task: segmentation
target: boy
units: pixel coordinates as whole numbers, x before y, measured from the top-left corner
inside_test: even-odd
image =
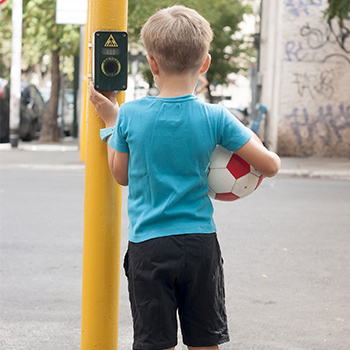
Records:
[[[218,345],[229,340],[225,310],[222,259],[212,215],[213,209],[208,194],[207,176],[210,156],[217,144],[235,152],[250,163],[265,176],[273,176],[279,171],[280,163],[278,156],[257,143],[251,136],[251,132],[220,105],[208,105],[193,95],[199,75],[205,73],[209,67],[211,58],[208,53],[213,34],[209,23],[195,11],[181,6],[175,6],[159,11],[148,20],[140,33],[148,54],[147,58],[160,94],[157,98],[149,96],[122,105],[120,111],[113,95],[108,99],[94,90],[90,83],[90,99],[106,126],[101,132],[101,138],[108,141],[108,161],[112,174],[120,185],[129,186],[128,211],[130,221],[129,232],[129,244],[124,263],[129,285],[129,294],[134,326],[134,350],[174,350],[177,343],[177,326],[176,313],[178,312],[184,344],[191,350],[218,350]]]

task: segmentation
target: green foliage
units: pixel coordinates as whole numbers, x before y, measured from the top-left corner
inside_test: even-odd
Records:
[[[24,26],[23,37],[26,39],[23,43],[23,48],[38,47],[41,52],[43,51],[47,53],[60,48],[61,55],[73,55],[78,53],[80,41],[79,40],[79,27],[72,25],[60,25],[56,24],[56,1],[48,0],[24,0],[23,7],[23,12]]]
[[[48,0],[23,0],[23,11],[22,54],[23,65],[27,70],[36,65],[41,65],[44,55],[50,55],[53,50],[59,49],[61,56],[72,56],[78,54],[80,42],[80,35],[79,26],[69,25],[58,25],[55,18],[56,8],[56,1]],[[1,44],[0,51],[0,66],[8,67],[10,63],[8,59],[11,55],[11,38],[12,26],[11,22],[12,10],[12,1],[2,7],[1,15],[2,19],[0,25],[0,40]]]
[[[206,18],[210,23],[214,33],[214,38],[210,52],[212,59],[211,67],[207,73],[207,77],[210,82],[226,83],[228,73],[247,71],[251,57],[255,55],[252,38],[236,38],[235,34],[239,29],[238,25],[243,19],[243,14],[252,12],[250,6],[243,6],[239,0],[193,0],[179,1],[175,3],[193,8]],[[143,24],[156,10],[173,5],[175,1],[164,0],[160,0],[156,2],[151,2],[144,0],[129,0],[129,16],[128,30],[130,37],[130,41],[139,42],[139,34]]]
[[[73,56],[79,54],[80,36],[79,26],[69,25],[58,25],[55,18],[56,12],[56,1],[48,0],[24,0],[23,5],[23,58],[27,65],[30,66],[40,63],[43,56],[49,54],[53,51],[58,49],[61,56]],[[69,72],[64,69],[64,74]],[[71,71],[68,66],[68,70]]]
[[[200,13],[210,22],[214,32],[214,39],[211,47],[212,63],[207,75],[208,80],[212,82],[225,83],[228,73],[247,70],[251,57],[255,55],[251,38],[239,38],[236,34],[239,29],[238,25],[243,19],[244,13],[251,13],[251,7],[242,5],[240,0],[181,0],[175,2],[195,9]],[[56,25],[55,20],[56,1],[50,0],[23,0],[23,57],[24,67],[28,69],[36,65],[42,66],[43,57],[50,54],[53,50],[59,49],[61,56],[71,57],[78,52],[80,42],[79,37],[79,27],[71,25]],[[154,2],[143,0],[129,0],[128,19],[128,30],[131,43],[139,43],[139,33],[145,21],[157,10],[174,4],[174,0],[161,0]],[[9,72],[9,58],[11,54],[11,1],[2,7],[2,20],[0,24],[0,61],[1,75],[6,75],[1,72]],[[70,70],[70,61],[64,60],[69,63],[62,66],[66,74]]]
[[[152,73],[150,68],[148,64],[143,64],[140,70],[141,73],[145,81],[148,83],[150,87],[152,87],[154,86],[154,82]]]
[[[341,22],[346,19],[350,19],[350,1],[348,0],[328,0],[328,7],[325,11],[325,17],[329,20],[334,19],[332,18],[338,17]]]
[[[7,2],[1,8],[0,34],[0,78],[4,78],[9,79],[10,77],[10,68],[11,60],[10,62],[11,48],[11,38],[12,28],[11,24],[12,8],[11,2]]]
[[[242,6],[240,2],[236,1],[217,1],[212,4],[210,13],[206,17],[211,24],[214,34],[214,40],[213,40],[210,53],[212,57],[211,69],[207,72],[207,77],[209,81],[215,81],[221,84],[225,83],[226,77],[231,72],[241,72],[248,69],[250,60],[249,54],[252,54],[252,42],[245,38],[236,38],[235,34],[239,29],[238,25],[243,19],[244,13],[251,13],[251,8],[247,6]]]

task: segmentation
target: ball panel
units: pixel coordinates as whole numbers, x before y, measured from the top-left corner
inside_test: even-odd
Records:
[[[261,173],[252,166],[250,164],[250,172],[254,174],[259,177],[261,174]]]
[[[259,187],[264,177],[262,176],[264,175],[260,175],[259,178],[258,182],[255,188],[255,190]]]
[[[250,194],[259,187],[263,179],[263,176],[247,162],[233,152],[228,151],[220,146],[217,146],[211,156],[208,177],[208,184],[209,188],[208,195],[215,199],[223,201],[233,201],[246,196]],[[262,144],[261,140],[254,134],[252,137]]]
[[[225,168],[227,165],[231,157],[232,153],[232,152],[229,151],[220,146],[217,146],[213,152],[211,156],[210,165],[210,169],[221,168]]]
[[[208,194],[211,198],[215,199],[216,193],[210,188],[209,187]]]
[[[211,189],[216,193],[222,193],[231,192],[232,189],[236,180],[232,175],[227,168],[222,168],[224,169],[210,169],[210,171],[208,177],[208,184]]]
[[[251,173],[249,173],[245,175],[236,180],[235,184],[232,190],[233,194],[237,195],[239,197],[244,197],[250,194],[255,190],[260,178]]]
[[[222,193],[216,194],[215,199],[222,201],[233,201],[239,199],[239,197],[235,195],[231,192],[227,193]]]
[[[231,158],[227,166],[228,169],[236,179],[237,179],[249,173],[250,171],[250,164],[237,155],[233,153]]]

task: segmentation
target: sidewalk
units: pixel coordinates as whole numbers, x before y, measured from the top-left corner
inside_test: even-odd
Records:
[[[311,178],[329,178],[346,180],[350,180],[350,158],[303,158],[283,157],[282,162],[281,169],[278,176],[300,177]]]
[[[0,144],[0,164],[3,166],[20,166],[22,167],[36,164],[36,167],[66,167],[69,169],[85,167],[80,161],[79,140],[71,138],[66,138],[61,143],[49,144],[40,144],[36,141],[30,142],[20,142],[18,149],[11,149],[10,144]],[[324,178],[350,180],[350,158],[304,158],[282,157],[282,162],[281,169],[278,175],[280,177]]]

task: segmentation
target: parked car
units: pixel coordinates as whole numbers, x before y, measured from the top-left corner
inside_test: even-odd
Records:
[[[60,132],[60,136],[63,138],[65,136],[73,136],[74,110],[74,95],[73,90],[67,89],[63,91],[65,92],[60,91],[58,104],[57,115],[57,121]],[[50,92],[51,94],[50,88],[40,88],[40,92],[43,97],[46,104],[47,104],[50,98]]]
[[[31,141],[37,137],[41,127],[42,119],[45,109],[45,104],[39,91],[33,84],[21,83],[20,117],[19,136],[23,141]],[[9,129],[10,91],[10,83],[7,83],[5,87],[2,90],[2,94],[0,94],[0,143],[4,143],[9,142]]]

